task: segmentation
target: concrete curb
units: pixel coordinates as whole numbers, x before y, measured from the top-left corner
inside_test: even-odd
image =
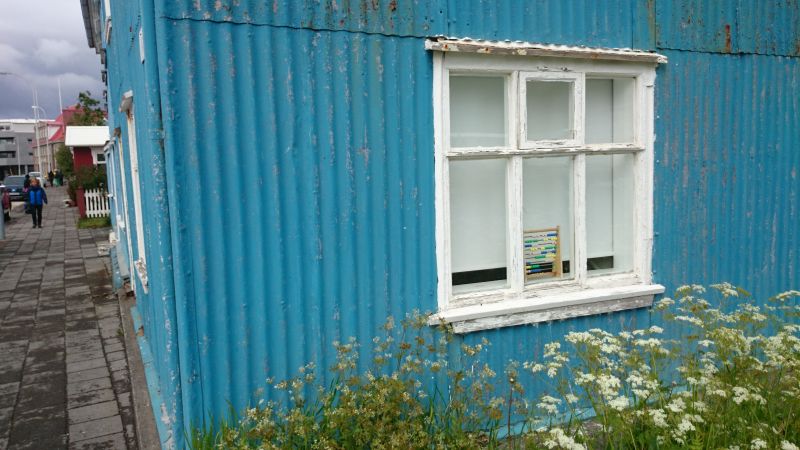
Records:
[[[161,443],[153,413],[153,409],[145,375],[145,370],[131,314],[131,308],[135,306],[135,301],[133,297],[128,297],[124,288],[117,290],[119,300],[125,343],[127,349],[128,365],[129,370],[134,414],[139,448],[144,450],[161,449]]]

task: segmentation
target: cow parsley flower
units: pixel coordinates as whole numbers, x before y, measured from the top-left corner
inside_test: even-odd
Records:
[[[609,402],[609,406],[613,409],[618,411],[622,411],[629,406],[629,399],[625,396],[619,396]]]

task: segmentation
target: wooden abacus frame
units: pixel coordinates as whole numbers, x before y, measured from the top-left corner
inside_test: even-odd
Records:
[[[552,277],[560,277],[562,274],[561,247],[560,242],[560,227],[558,226],[551,228],[544,228],[540,229],[524,230],[522,238],[523,252],[523,268],[525,275],[525,282],[529,281]],[[552,262],[552,267],[551,271],[532,273],[528,273],[528,261],[525,255],[525,243],[528,234],[532,234],[535,233],[555,233],[555,255]]]

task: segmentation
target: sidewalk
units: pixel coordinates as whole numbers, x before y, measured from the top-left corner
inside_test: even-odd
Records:
[[[6,224],[6,239],[0,242],[0,449],[110,448],[137,449],[129,374],[118,301],[111,285],[109,257],[99,255],[98,245],[106,247],[108,230],[76,230],[77,209],[63,207],[65,188],[48,188],[47,192],[50,202],[44,209],[43,229],[32,229],[29,215],[15,213],[12,221]]]

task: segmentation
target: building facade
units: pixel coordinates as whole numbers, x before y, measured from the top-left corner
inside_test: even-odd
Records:
[[[325,369],[336,359],[332,343],[353,337],[368,343],[389,315],[399,318],[416,309],[453,323],[460,343],[494,342],[486,361],[499,373],[509,359],[530,359],[541,353],[543,345],[568,331],[601,328],[611,331],[651,325],[651,301],[685,283],[732,282],[762,298],[800,285],[800,176],[800,46],[800,5],[781,1],[592,2],[430,1],[409,2],[195,1],[82,1],[89,44],[100,53],[107,68],[112,186],[117,259],[124,261],[136,293],[151,391],[164,445],[181,447],[189,427],[247,405],[269,377],[287,378],[307,361]],[[247,185],[248,196],[230,194]],[[524,386],[533,396],[542,386]]]
[[[6,175],[13,175],[26,174],[34,169],[35,125],[35,121],[28,119],[0,119],[0,179],[4,179]]]

